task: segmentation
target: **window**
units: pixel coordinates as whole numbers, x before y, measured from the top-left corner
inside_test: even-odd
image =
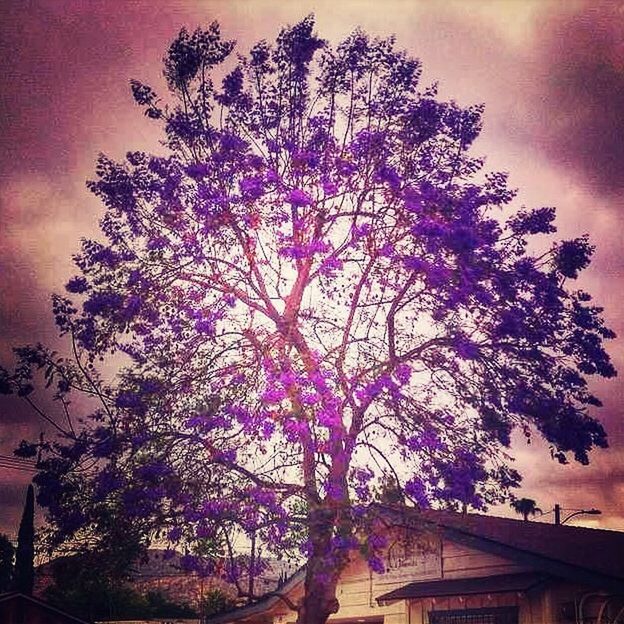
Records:
[[[440,611],[433,611],[429,612],[429,624],[518,624],[518,611],[517,607],[501,607],[503,608],[480,609],[471,609]]]

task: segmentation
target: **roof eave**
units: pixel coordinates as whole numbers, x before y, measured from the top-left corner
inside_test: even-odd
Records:
[[[243,620],[247,618],[267,611],[280,601],[282,597],[295,589],[305,578],[305,567],[301,567],[280,589],[279,592],[272,592],[261,598],[254,604],[242,606],[227,612],[216,614],[205,619],[205,624],[225,624],[232,622]]]

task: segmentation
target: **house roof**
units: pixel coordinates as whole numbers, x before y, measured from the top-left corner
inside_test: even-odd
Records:
[[[376,504],[379,515],[390,526],[404,526],[411,529],[441,532],[447,539],[527,565],[537,570],[531,575],[500,575],[496,577],[487,577],[488,593],[499,591],[524,591],[549,577],[563,578],[613,591],[624,593],[624,532],[526,521],[479,514],[465,514],[448,511],[429,510],[423,511],[414,508],[385,506]],[[471,588],[484,579],[466,579],[456,584],[446,579],[411,583],[379,598],[385,601],[399,599],[391,596],[403,591],[410,594],[404,598],[423,596],[422,591],[451,592],[442,594],[425,594],[429,596],[471,593]],[[223,624],[263,613],[281,599],[273,593],[253,604],[208,618],[211,624]],[[285,595],[305,579],[305,568],[301,568],[279,591]],[[511,587],[514,585],[527,585],[523,587]]]
[[[419,582],[414,582],[378,597],[376,601],[380,604],[386,604],[400,600],[427,597],[439,597],[460,595],[464,596],[474,594],[490,594],[508,592],[527,591],[547,581],[550,577],[540,573],[530,572],[507,574],[474,578],[445,579]]]
[[[424,525],[442,531],[445,536],[452,540],[533,566],[564,578],[573,578],[582,582],[606,583],[605,588],[615,587],[620,591],[624,590],[624,532],[510,519],[480,514],[464,514],[446,511],[419,511],[415,509],[379,506],[381,512],[392,524],[416,527]]]
[[[73,624],[90,624],[85,620],[81,619],[53,606],[48,603],[31,596],[18,592],[7,592],[9,593],[0,594],[0,610],[2,605],[11,602],[29,603],[36,606],[45,611],[62,617]]]
[[[271,592],[260,598],[257,602],[210,616],[206,620],[213,624],[218,624],[245,619],[249,617],[263,613],[283,599],[282,596],[285,596],[305,580],[305,567],[302,567],[296,572],[280,587],[275,592]]]

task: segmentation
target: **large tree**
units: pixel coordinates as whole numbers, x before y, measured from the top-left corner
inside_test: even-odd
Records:
[[[241,594],[253,593],[253,582],[241,582],[243,566],[257,573],[257,552],[301,550],[307,562],[304,599],[297,606],[299,624],[323,623],[337,608],[336,579],[358,549],[379,572],[383,539],[363,526],[371,496],[381,487],[421,507],[466,505],[478,509],[503,499],[521,478],[508,462],[512,430],[545,437],[556,460],[586,463],[592,446],[606,447],[606,433],[587,409],[600,403],[588,390],[586,376],[616,374],[601,343],[612,336],[588,294],[568,286],[588,264],[593,250],[586,237],[554,243],[546,235],[554,233],[554,208],[512,210],[505,174],[483,171],[483,160],[469,150],[481,129],[483,108],[438,100],[435,87],[419,87],[420,63],[395,47],[393,39],[372,39],[358,29],[335,48],[319,38],[311,18],[281,30],[274,45],[261,41],[245,56],[232,58],[233,43],[222,39],[217,25],[179,34],[163,59],[169,96],[160,98],[151,87],[132,80],[132,93],[147,116],[165,130],[159,156],[131,150],[122,163],[101,155],[90,188],[105,204],[101,240],[85,240],[75,260],[80,273],[66,284],[71,297],[54,297],[55,322],[72,343],[73,357],[63,359],[41,346],[19,349],[20,365],[2,381],[36,406],[32,370],[42,369],[67,417],[78,409],[83,420],[56,440],[43,442],[37,480],[57,541],[105,534],[111,517],[131,518],[132,527],[187,549],[186,564],[208,573],[223,554],[235,554],[242,534],[258,547],[245,560],[234,556],[222,572],[239,583]],[[92,397],[89,405],[74,398],[81,393]],[[37,450],[24,443],[21,454]]]
[[[34,489],[32,485],[28,485],[23,513],[19,528],[17,546],[15,553],[15,562],[12,583],[15,590],[24,594],[28,595],[32,594],[34,585],[34,563],[35,549],[34,542],[35,538],[34,519]]]

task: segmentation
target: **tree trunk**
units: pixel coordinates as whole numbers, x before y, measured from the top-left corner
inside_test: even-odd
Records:
[[[339,608],[339,602],[336,595],[337,585],[341,574],[348,562],[348,552],[333,548],[332,542],[337,516],[336,509],[320,507],[313,511],[309,515],[310,522],[309,531],[312,552],[306,564],[306,575],[304,583],[304,594],[298,612],[297,624],[325,624],[330,615],[337,612]]]
[[[330,615],[337,612],[339,608],[339,604],[336,594],[336,590],[340,572],[338,566],[332,567],[325,557],[316,557],[312,556],[307,562],[304,586],[304,593],[298,614],[297,624],[325,624]]]

